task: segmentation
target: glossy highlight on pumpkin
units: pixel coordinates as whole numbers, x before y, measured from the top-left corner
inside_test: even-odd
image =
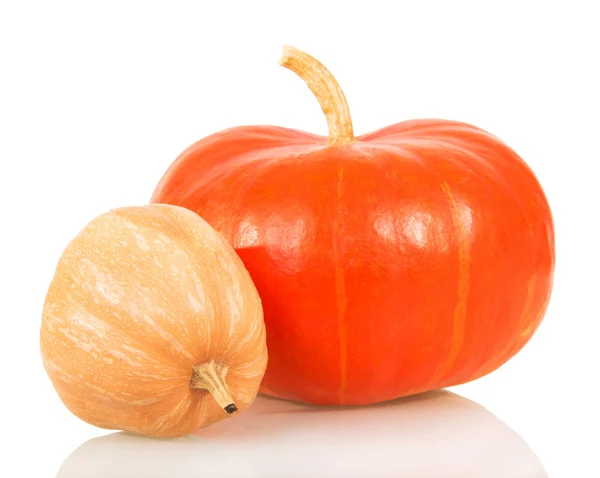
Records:
[[[437,119],[410,120],[355,137],[345,99],[331,73],[315,59],[297,49],[286,48],[281,63],[302,77],[319,101],[328,121],[330,138],[275,126],[247,126],[222,131],[194,143],[175,160],[156,188],[151,201],[182,206],[198,213],[230,241],[250,272],[263,301],[270,361],[260,390],[270,395],[319,404],[362,404],[373,403],[473,380],[498,368],[526,344],[539,325],[549,302],[554,270],[554,233],[550,208],[538,180],[523,160],[504,142],[480,128],[460,122]]]
[[[115,209],[94,219],[71,241],[61,257],[45,301],[41,330],[41,349],[44,366],[58,394],[69,410],[85,421],[101,428],[117,429],[155,436],[178,436],[185,435],[247,408],[254,400],[267,364],[265,329],[260,299],[248,273],[238,256],[224,238],[193,212],[176,206],[152,205]]]

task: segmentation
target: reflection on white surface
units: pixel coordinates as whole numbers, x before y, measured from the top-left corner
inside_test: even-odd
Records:
[[[547,476],[540,462],[520,436],[480,405],[450,392],[438,391],[374,406],[351,408],[317,408],[259,396],[251,408],[244,413],[199,431],[196,436],[174,439],[155,439],[119,433],[93,439],[80,446],[62,465],[56,478],[182,478],[187,477],[234,478],[399,478],[542,478]]]

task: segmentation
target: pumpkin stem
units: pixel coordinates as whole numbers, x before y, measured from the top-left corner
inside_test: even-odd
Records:
[[[227,384],[225,378],[228,371],[228,365],[217,362],[212,359],[200,365],[193,366],[193,372],[190,383],[190,387],[196,389],[204,389],[208,391],[219,405],[222,408],[229,414],[235,413],[238,409],[234,402]]]
[[[316,59],[304,52],[292,46],[284,46],[283,55],[279,63],[295,73],[304,80],[317,99],[326,117],[329,131],[329,144],[335,144],[347,143],[354,140],[353,127],[348,104],[344,94],[337,81],[327,68]]]

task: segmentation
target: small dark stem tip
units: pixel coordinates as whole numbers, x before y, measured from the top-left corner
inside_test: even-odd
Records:
[[[223,408],[228,414],[232,414],[238,410],[237,406],[233,403],[230,404]]]

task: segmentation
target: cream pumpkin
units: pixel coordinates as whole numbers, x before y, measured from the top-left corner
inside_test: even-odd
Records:
[[[243,264],[229,244],[198,215],[180,207],[156,204],[148,206],[116,209],[94,219],[79,233],[62,254],[45,301],[41,330],[41,350],[44,366],[60,398],[76,416],[98,427],[123,430],[156,436],[182,436],[249,407],[256,395],[268,361],[261,302],[253,283]]]

